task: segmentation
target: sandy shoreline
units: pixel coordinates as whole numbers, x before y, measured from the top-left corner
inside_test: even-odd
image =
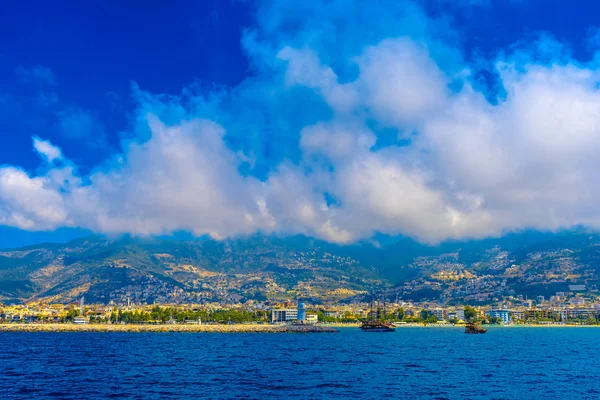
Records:
[[[308,325],[304,326],[292,325],[258,325],[246,324],[224,325],[171,324],[167,325],[133,324],[118,325],[102,324],[87,324],[83,325],[67,324],[0,324],[0,332],[186,332],[241,333],[323,333],[338,332],[338,330],[332,327],[314,326]]]

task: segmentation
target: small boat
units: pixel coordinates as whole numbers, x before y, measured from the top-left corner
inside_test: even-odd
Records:
[[[393,324],[384,321],[378,320],[370,320],[364,321],[360,329],[364,332],[394,332],[396,328]]]
[[[487,329],[484,329],[481,325],[472,323],[467,323],[465,326],[465,333],[468,334],[483,334],[487,332]]]

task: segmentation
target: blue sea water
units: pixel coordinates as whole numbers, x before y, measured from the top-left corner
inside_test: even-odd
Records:
[[[402,328],[393,333],[364,333],[355,328],[345,328],[334,334],[110,333],[0,333],[0,399],[58,398],[63,399],[183,399],[187,398],[242,399],[294,398],[303,399],[379,398],[498,399],[551,399],[600,398],[600,357],[597,344],[600,338],[600,328],[492,328],[486,335],[465,335],[459,328]]]

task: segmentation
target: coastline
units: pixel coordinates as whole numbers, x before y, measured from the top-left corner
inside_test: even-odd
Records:
[[[484,325],[485,329],[492,328],[490,329],[507,328],[600,328],[600,325],[589,325],[567,324],[510,324],[506,325]],[[411,328],[425,328],[464,329],[466,325],[438,324],[427,324],[427,325],[416,323],[408,323],[406,324],[394,325],[396,329]],[[337,324],[325,324],[325,326],[334,326],[337,328],[357,328],[361,326],[358,324],[347,324],[339,323]]]
[[[335,324],[301,325],[240,324],[224,325],[169,324],[156,325],[152,324],[82,324],[82,325],[62,323],[38,324],[14,323],[10,324],[0,324],[0,333],[5,332],[94,332],[161,333],[178,332],[183,333],[187,332],[192,333],[335,333],[342,329],[357,328],[361,325],[339,323]],[[508,328],[512,329],[525,328],[600,328],[600,325],[552,324],[513,324],[509,325],[499,325],[485,326],[490,329]],[[404,328],[464,329],[464,325],[434,324],[425,325],[421,324],[404,324],[395,326],[398,331]]]
[[[72,324],[0,324],[0,333],[3,332],[151,332],[160,333],[175,332],[206,333],[334,333],[339,331],[332,327],[309,325],[257,325],[249,324],[215,325],[177,324],[160,325],[144,324],[84,324],[80,325]]]
[[[510,328],[600,328],[600,325],[589,325],[567,324],[510,324],[506,325],[483,325],[487,329]],[[404,324],[395,326],[397,329],[408,328],[449,328],[464,329],[466,325],[462,325],[440,324],[438,325],[434,324],[422,325],[424,324]]]

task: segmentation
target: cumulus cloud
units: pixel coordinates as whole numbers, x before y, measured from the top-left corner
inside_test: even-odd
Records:
[[[0,168],[0,224],[7,225],[29,230],[36,230],[51,229],[68,224],[67,217],[68,212],[65,208],[63,197],[58,191],[50,186],[47,177],[30,177],[24,171],[11,167]]]
[[[166,126],[151,116],[149,122],[152,138],[145,143],[130,143],[122,158],[115,160],[113,166],[106,171],[98,171],[90,176],[91,184],[73,191],[72,201],[85,207],[84,214],[91,213],[96,217],[91,226],[95,230],[120,233],[130,231],[143,234],[157,234],[183,229],[200,235],[208,233],[215,237],[223,237],[238,233],[249,233],[260,227],[260,216],[257,210],[257,191],[259,183],[254,177],[242,178],[236,168],[238,161],[236,154],[225,146],[223,139],[224,129],[208,120],[183,121],[175,126]]]
[[[597,227],[599,208],[595,206],[593,198],[598,195],[596,171],[600,166],[594,156],[600,144],[600,120],[596,114],[600,93],[597,85],[599,76],[596,70],[571,64],[546,66],[528,65],[523,68],[503,67],[502,73],[503,81],[508,93],[505,101],[496,106],[488,105],[480,94],[466,90],[454,99],[446,113],[430,120],[424,130],[423,146],[430,150],[430,164],[438,164],[437,174],[452,185],[451,191],[468,194],[470,198],[477,198],[476,205],[490,214],[489,226],[481,226],[491,234],[521,227],[531,227],[541,229],[558,229],[580,224]]]
[[[420,120],[433,114],[445,105],[448,80],[430,57],[426,48],[407,38],[385,40],[375,46],[370,47],[357,59],[360,67],[360,78],[356,84],[361,88],[366,108],[372,112],[377,120],[393,125],[414,127]]]
[[[33,143],[34,149],[50,163],[54,161],[62,158],[62,154],[61,149],[51,144],[49,141],[41,139],[38,137],[33,137]]]
[[[338,78],[331,68],[321,64],[317,55],[309,49],[298,49],[286,47],[278,53],[277,58],[288,62],[285,77],[286,85],[290,86],[295,85],[302,85],[317,90],[324,98],[328,105],[337,111],[350,111],[356,104],[357,100],[357,94],[353,85],[343,85],[338,83]]]
[[[340,243],[348,243],[380,233],[408,235],[432,244],[450,238],[479,238],[525,228],[552,230],[578,225],[600,228],[600,181],[598,177],[600,142],[600,66],[593,61],[585,65],[572,59],[565,45],[544,37],[531,46],[520,46],[489,61],[505,94],[496,102],[477,85],[447,22],[434,20],[411,2],[386,2],[364,8],[347,6],[347,1],[301,2],[272,0],[259,7],[256,24],[242,39],[253,65],[253,75],[238,87],[210,90],[188,87],[179,95],[155,95],[133,86],[133,96],[138,105],[131,131],[121,150],[86,176],[51,143],[36,137],[33,145],[47,163],[35,176],[13,166],[0,167],[0,223],[32,230],[74,225],[99,232],[152,235],[184,230],[219,238],[256,232],[301,233]],[[82,138],[92,123],[80,113],[63,117],[65,131]],[[405,142],[380,145],[382,130],[395,132]]]

